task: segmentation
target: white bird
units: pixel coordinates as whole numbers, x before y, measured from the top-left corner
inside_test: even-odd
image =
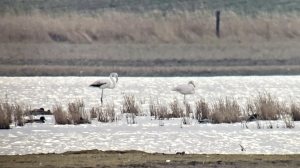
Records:
[[[90,86],[95,87],[100,87],[98,88],[102,89],[101,98],[101,105],[103,102],[103,90],[107,88],[110,89],[112,89],[116,87],[116,82],[118,82],[118,74],[116,73],[111,73],[109,77],[111,78],[109,79],[100,79],[91,84]],[[116,79],[116,80],[113,78],[114,76]]]
[[[179,85],[172,89],[172,91],[175,91],[180,93],[184,95],[184,103],[185,101],[185,95],[190,94],[194,94],[195,92],[195,85],[193,81],[189,81],[188,84],[185,84]]]

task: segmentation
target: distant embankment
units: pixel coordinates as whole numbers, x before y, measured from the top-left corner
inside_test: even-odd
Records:
[[[28,44],[24,43],[0,44],[0,76],[98,76],[107,75],[114,71],[121,76],[209,76],[232,75],[300,75],[300,60],[298,55],[300,52],[300,44],[297,40],[287,42],[271,42],[249,43],[232,43],[200,44],[122,44],[64,44],[55,43],[53,44]]]

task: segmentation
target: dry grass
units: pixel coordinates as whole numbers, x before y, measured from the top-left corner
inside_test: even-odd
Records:
[[[114,122],[116,119],[116,114],[114,109],[114,105],[110,105],[108,104],[103,107],[99,107],[97,108],[98,116],[98,121],[101,122]]]
[[[202,43],[217,40],[215,36],[215,15],[209,11],[200,10],[193,12],[183,11],[163,12],[157,11],[142,13],[128,13],[112,11],[108,11],[93,17],[83,16],[78,14],[64,15],[53,17],[37,12],[30,15],[18,16],[6,14],[0,18],[0,32],[2,32],[0,42],[54,42],[89,43],[93,42],[110,43]],[[231,11],[223,11],[221,18],[221,38],[232,41],[246,41],[282,39],[292,39],[300,37],[300,31],[298,28],[300,24],[300,17],[295,14],[288,14],[288,15],[272,13],[273,14],[260,13],[255,17],[238,15]]]
[[[236,100],[233,98],[231,99],[228,97],[224,98],[221,98],[217,99],[217,101],[213,103],[211,111],[210,120],[214,123],[231,123],[240,122],[241,120],[240,115],[241,117],[241,108],[238,104]]]
[[[297,105],[294,101],[291,105],[291,107],[290,112],[291,110],[291,115],[294,121],[300,121],[300,107],[298,103]]]
[[[71,121],[75,124],[91,123],[90,118],[89,114],[88,116],[85,110],[85,106],[83,100],[77,99],[73,102],[69,102],[68,105],[68,111],[70,118]]]
[[[204,100],[206,99],[201,98],[203,99],[201,99],[197,101],[196,102],[196,110],[195,115],[197,120],[199,121],[205,119],[209,119],[210,114],[210,110],[211,110],[208,105],[208,103]]]
[[[271,94],[267,93],[259,93],[259,95],[255,98],[254,103],[256,114],[259,114],[259,119],[264,120],[275,120],[279,119],[281,111],[280,110],[281,108],[285,108],[279,102],[276,98],[272,97]]]
[[[174,118],[178,118],[183,117],[185,116],[183,108],[181,107],[177,98],[173,98],[175,99],[171,102],[169,104],[171,112],[171,117]]]
[[[92,119],[97,118],[99,111],[100,110],[99,107],[92,107],[89,112],[90,112],[90,118]]]
[[[1,103],[0,106],[0,129],[10,129],[10,125],[12,122],[13,107],[14,106],[8,103]]]
[[[14,111],[14,121],[16,126],[24,126],[24,118],[23,120],[24,111],[20,105],[19,104],[15,104]]]
[[[156,120],[157,119],[161,120],[167,118],[168,120],[171,116],[167,107],[157,102],[158,103],[154,103],[152,99],[149,104],[150,112],[150,116],[154,116]]]
[[[140,106],[133,95],[128,94],[124,94],[123,97],[123,102],[122,100],[123,109],[122,107],[121,111],[124,115],[124,113],[129,113],[133,114],[137,116],[141,115],[141,110]]]
[[[53,106],[53,109],[52,109],[55,121],[55,123],[60,125],[71,124],[70,120],[69,120],[67,111],[63,110],[63,109],[62,105],[56,104],[57,105]]]

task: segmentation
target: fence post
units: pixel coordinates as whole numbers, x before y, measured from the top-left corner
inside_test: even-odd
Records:
[[[219,31],[220,25],[220,11],[218,11],[220,10],[216,11],[216,35],[219,39],[220,35]]]

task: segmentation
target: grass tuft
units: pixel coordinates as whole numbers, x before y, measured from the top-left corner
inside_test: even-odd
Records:
[[[184,112],[183,108],[179,105],[179,102],[177,98],[173,98],[175,99],[171,102],[169,104],[171,112],[171,117],[174,118],[179,118],[184,116],[184,115],[183,111]]]
[[[299,105],[294,102],[291,104],[291,115],[294,121],[300,121],[300,109]]]
[[[197,101],[196,102],[196,119],[199,121],[205,119],[209,119],[210,111],[210,109],[207,102],[202,98],[203,99],[201,99]]]
[[[221,98],[218,99],[213,105],[211,112],[211,119],[213,123],[232,123],[239,122],[241,121],[240,117],[241,113],[241,109],[236,100],[235,99],[231,99],[227,97],[225,99]]]
[[[109,104],[105,105],[104,107],[97,107],[97,110],[96,110],[98,113],[98,121],[101,122],[114,122],[116,118],[115,110],[114,109],[114,105],[107,105]]]
[[[1,103],[0,106],[0,129],[10,129],[10,125],[12,122],[13,106],[6,102],[7,103]]]
[[[71,121],[69,120],[67,111],[63,110],[63,109],[62,105],[58,104],[57,103],[54,107],[53,105],[53,109],[52,109],[55,121],[55,123],[60,125],[71,124]]]
[[[255,100],[254,99],[255,110],[256,108],[256,113],[259,114],[259,119],[264,120],[275,120],[279,119],[280,115],[280,111],[281,105],[280,105],[278,100],[273,97],[268,93],[259,93],[259,94]]]
[[[75,102],[69,102],[68,105],[68,111],[70,118],[71,121],[75,124],[91,123],[90,118],[87,114],[84,108],[85,108],[85,106],[83,100],[77,99],[76,98]]]
[[[133,95],[125,94],[124,94],[122,103],[123,107],[121,111],[123,112],[121,113],[129,113],[133,114],[137,116],[141,115],[141,109],[138,103]]]

